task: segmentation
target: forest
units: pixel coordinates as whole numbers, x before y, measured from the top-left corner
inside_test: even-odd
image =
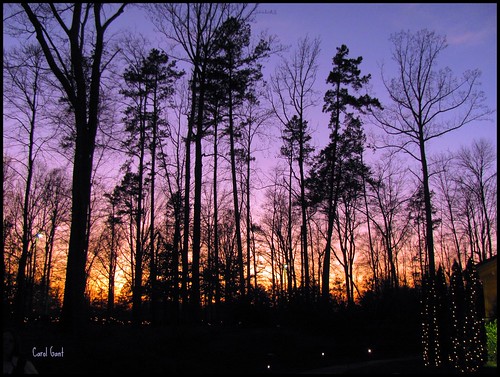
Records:
[[[493,116],[477,86],[480,73],[475,69],[459,76],[437,65],[447,38],[429,30],[396,32],[391,36],[396,72],[384,81],[389,100],[382,102],[368,90],[373,73],[363,71],[363,56],[350,56],[349,45],[339,45],[328,62],[319,62],[320,39],[305,37],[289,49],[272,35],[256,35],[252,29],[259,5],[232,3],[41,3],[4,5],[4,33],[18,40],[18,46],[4,51],[2,300],[4,317],[16,322],[60,323],[67,329],[79,328],[83,323],[162,327],[179,324],[244,325],[314,322],[321,328],[335,312],[342,324],[364,307],[376,319],[397,321],[400,311],[411,324],[405,331],[418,333],[419,293],[425,291],[426,280],[442,276],[451,287],[455,271],[497,256],[496,149],[489,139],[478,139],[454,152],[429,153],[428,143]],[[155,48],[142,34],[109,32],[114,22],[140,6],[165,42],[175,46],[175,50]],[[328,116],[324,146],[315,149],[314,133],[307,115],[314,106]],[[265,167],[266,151],[272,145],[277,152],[275,165]],[[316,80],[326,81],[330,88],[324,93],[315,93]],[[319,65],[331,64],[328,77],[316,77]],[[376,128],[376,139],[366,134],[366,127]]]

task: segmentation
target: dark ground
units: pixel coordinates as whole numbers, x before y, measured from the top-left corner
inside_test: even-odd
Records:
[[[78,333],[66,334],[55,324],[29,324],[20,331],[23,352],[30,357],[40,373],[83,374],[111,373],[214,374],[428,374],[450,374],[455,372],[449,369],[434,370],[424,367],[419,354],[418,336],[407,327],[387,329],[388,324],[380,323],[374,327],[370,323],[370,332],[360,326],[350,328],[330,327],[322,330],[314,326],[303,328],[276,325],[263,327],[256,327],[240,325],[226,326],[184,326],[155,328],[148,326],[137,328],[118,324],[108,325],[92,324]],[[53,351],[63,351],[63,356],[46,356],[32,357],[33,346],[37,351],[52,347]],[[496,373],[496,367],[481,370],[489,374]]]
[[[385,359],[375,360],[357,363],[338,365],[333,365],[328,367],[307,371],[306,374],[364,374],[379,375],[400,374],[420,376],[423,375],[464,375],[451,367],[433,368],[425,367],[420,356],[417,356],[394,359]],[[477,375],[497,375],[497,368],[485,366],[476,372],[468,374]]]

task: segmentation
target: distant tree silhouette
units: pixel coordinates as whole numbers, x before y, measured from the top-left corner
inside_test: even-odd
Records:
[[[301,231],[301,272],[301,285],[304,292],[306,301],[309,301],[310,277],[309,259],[307,237],[308,222],[307,217],[307,210],[308,204],[306,201],[305,164],[313,150],[309,143],[311,139],[308,128],[307,121],[302,120],[295,114],[283,128],[282,133],[283,145],[281,148],[281,154],[287,157],[289,168],[289,209],[292,210],[292,206],[295,202],[299,204],[302,218]],[[294,174],[293,165],[293,161],[297,161],[299,166],[299,182],[300,192],[298,200],[294,198],[293,192],[292,177]]]
[[[251,195],[255,180],[254,169],[253,165],[255,160],[254,153],[256,139],[264,140],[268,137],[266,127],[272,115],[270,111],[262,107],[258,93],[259,89],[255,89],[256,94],[251,96],[244,106],[240,131],[242,136],[240,141],[241,145],[241,151],[239,155],[241,162],[245,167],[244,180],[244,186],[243,191],[245,191],[246,225],[247,273],[247,287],[251,287],[251,275],[250,271],[251,253],[251,237],[253,240],[254,286],[257,287],[257,271],[256,266],[257,260],[255,246],[255,236],[252,211]],[[260,229],[256,232],[260,234]]]
[[[429,180],[430,175],[426,147],[430,141],[462,127],[465,125],[485,118],[491,111],[484,107],[484,94],[476,90],[480,74],[478,70],[468,71],[459,79],[455,78],[449,68],[438,70],[438,58],[447,46],[445,37],[424,29],[414,33],[404,31],[391,35],[391,40],[394,46],[393,59],[397,66],[397,75],[391,79],[383,79],[393,105],[385,106],[383,112],[375,114],[376,122],[392,139],[387,141],[385,146],[406,152],[420,163],[422,174],[420,178],[423,192],[423,202],[425,207],[426,251],[428,264],[426,268],[432,278],[436,271],[435,264],[431,192]],[[455,116],[453,121],[443,117],[451,114]]]
[[[218,34],[223,23],[231,17],[245,21],[251,17],[258,5],[220,3],[216,4],[204,3],[183,4],[165,3],[163,4],[151,4],[148,8],[153,22],[166,37],[173,41],[181,47],[186,56],[181,59],[191,64],[192,70],[190,83],[191,87],[191,108],[188,119],[188,130],[186,138],[186,163],[184,219],[183,260],[183,300],[187,305],[188,253],[190,230],[191,150],[190,145],[194,140],[195,146],[194,189],[192,245],[191,290],[190,301],[193,311],[193,318],[199,321],[201,300],[200,293],[201,218],[201,206],[203,162],[202,140],[206,135],[205,113],[206,109],[207,73],[209,62],[217,53]]]
[[[416,190],[410,198],[407,205],[409,217],[412,222],[417,228],[418,240],[420,269],[423,271],[427,270],[430,262],[428,255],[425,251],[425,242],[422,241],[427,239],[427,234],[428,230],[424,223],[426,213],[423,184],[419,184]],[[441,220],[440,218],[432,218],[432,228],[435,229],[440,224]],[[431,210],[432,216],[436,216],[437,212],[435,205],[431,205]],[[434,191],[430,191],[430,195],[431,201],[435,194]]]
[[[272,92],[269,94],[273,110],[282,125],[282,132],[283,146],[280,153],[286,157],[289,165],[289,226],[291,227],[292,189],[293,162],[297,161],[299,172],[298,181],[300,192],[297,202],[300,208],[302,222],[300,229],[301,265],[301,284],[305,294],[306,301],[309,301],[310,285],[309,249],[308,240],[308,223],[306,193],[305,185],[306,183],[305,170],[309,157],[313,150],[310,144],[311,137],[306,118],[306,111],[316,103],[316,94],[314,87],[318,67],[317,62],[320,51],[320,42],[319,38],[312,40],[306,37],[298,41],[296,49],[289,58],[283,57],[281,62],[278,66],[275,74],[271,79]],[[290,248],[292,243],[291,236],[291,228],[288,233]]]
[[[470,193],[470,198],[475,207],[471,214],[477,218],[477,225],[472,228],[476,231],[480,230],[481,237],[474,233],[473,234],[477,241],[470,244],[471,254],[474,249],[480,262],[493,256],[493,248],[492,239],[494,230],[490,223],[494,212],[493,208],[496,208],[496,190],[495,178],[497,177],[496,169],[493,169],[496,158],[496,154],[493,148],[491,141],[485,139],[481,139],[473,142],[469,148],[461,147],[457,154],[457,161],[459,168],[463,169],[463,174],[459,180],[459,183],[463,190]]]
[[[335,257],[343,268],[346,285],[346,297],[349,305],[354,304],[354,292],[355,288],[353,270],[353,266],[356,248],[354,240],[359,223],[356,219],[356,214],[360,206],[363,195],[363,179],[367,179],[369,172],[368,167],[362,163],[361,155],[364,149],[364,142],[365,138],[359,118],[346,117],[344,129],[338,134],[336,144],[329,143],[316,157],[308,181],[308,187],[311,202],[320,208],[323,213],[328,213],[330,192],[330,187],[325,185],[324,177],[330,177],[332,167],[331,163],[334,159],[338,170],[335,172],[336,196],[337,203],[332,226],[332,233],[335,229],[339,242],[340,255],[334,252]],[[336,149],[336,157],[332,156]]]
[[[164,260],[163,271],[166,275],[166,284],[165,289],[171,293],[163,296],[167,305],[171,296],[171,318],[175,321],[180,320],[182,272],[179,268],[180,263],[185,263],[181,260],[184,199],[183,193],[184,181],[184,162],[186,157],[183,148],[185,144],[182,136],[183,132],[183,118],[188,106],[188,89],[184,80],[179,80],[175,96],[170,99],[175,118],[167,124],[167,138],[159,138],[159,163],[161,170],[160,175],[164,177],[168,198],[165,209],[164,232],[161,239],[167,244],[163,246],[166,251],[171,250],[171,259],[164,255],[159,257]]]
[[[210,82],[212,89],[215,85],[222,100],[223,119],[228,123],[225,132],[229,138],[229,147],[231,171],[233,201],[235,220],[238,261],[240,271],[239,284],[241,296],[245,296],[245,283],[243,249],[241,233],[241,216],[240,199],[238,195],[237,158],[238,151],[236,143],[241,137],[240,125],[237,123],[236,110],[241,108],[244,102],[255,98],[254,89],[257,83],[262,77],[260,61],[267,56],[269,49],[268,43],[264,40],[260,40],[256,47],[247,52],[251,42],[251,26],[244,20],[233,17],[229,17],[219,28],[215,47],[216,51],[213,57],[209,62],[208,70],[212,75],[207,75],[207,82]],[[247,254],[247,263],[250,263],[250,256]]]
[[[456,178],[460,173],[451,155],[440,155],[437,160],[437,176],[439,193],[445,209],[443,212],[443,223],[451,232],[455,249],[456,255],[455,259],[461,264],[465,260],[464,251],[460,241],[460,216],[457,211],[461,200],[460,197],[459,185]]]
[[[123,220],[119,213],[120,197],[120,187],[116,185],[111,193],[105,193],[104,195],[108,203],[108,214],[105,223],[106,245],[108,253],[107,254],[108,260],[106,261],[108,278],[107,311],[108,320],[113,315],[115,304],[115,282],[118,259],[118,250],[122,233],[120,228],[123,223]]]
[[[43,307],[42,312],[46,317],[49,313],[49,304],[51,300],[50,292],[50,288],[53,276],[54,247],[59,238],[60,228],[69,222],[70,212],[70,183],[64,169],[60,168],[50,169],[44,180],[43,191],[40,199],[43,203],[42,214],[43,218],[42,222],[44,225],[43,233],[45,238],[45,242],[42,275],[40,283],[40,287],[42,294],[42,303]]]
[[[368,211],[370,221],[374,226],[376,233],[380,235],[384,247],[383,248],[387,257],[383,259],[388,267],[382,269],[388,273],[382,276],[391,287],[397,288],[400,283],[400,277],[398,276],[397,255],[408,238],[410,231],[410,222],[406,206],[408,198],[404,193],[404,186],[406,183],[406,176],[407,170],[400,164],[396,162],[394,155],[389,154],[374,165],[370,170],[371,174],[366,180],[369,189],[370,203],[370,208]],[[381,260],[375,254],[371,258],[373,263]]]
[[[138,202],[143,200],[142,194],[139,190],[139,174],[135,172],[126,171],[121,180],[120,184],[116,186],[114,193],[116,197],[118,208],[117,215],[124,224],[124,229],[126,229],[126,234],[129,251],[130,251],[128,261],[130,265],[130,286],[133,296],[133,290],[137,285],[136,281],[137,277],[136,273],[137,259],[136,253],[138,248],[136,243],[144,243],[144,235],[141,233],[137,239],[137,221],[139,208],[143,208]]]
[[[27,263],[31,256],[33,249],[31,245],[37,240],[36,235],[39,231],[33,229],[33,213],[32,184],[35,160],[40,151],[40,138],[38,133],[40,113],[45,102],[42,90],[44,86],[43,81],[46,68],[42,48],[37,45],[29,45],[9,52],[6,56],[4,67],[5,88],[4,99],[10,110],[5,111],[6,118],[16,122],[19,135],[10,135],[17,140],[21,140],[27,151],[27,156],[21,159],[25,160],[26,174],[22,211],[21,249],[16,278],[15,315],[17,323],[22,323],[26,314],[27,292],[27,282],[26,275]]]
[[[149,284],[151,292],[151,309],[153,313],[153,319],[157,317],[157,308],[156,265],[155,236],[156,232],[155,223],[155,182],[157,171],[156,164],[159,139],[163,136],[160,102],[171,96],[174,92],[173,85],[178,78],[182,76],[182,72],[176,71],[176,61],[169,61],[169,57],[163,52],[157,49],[153,49],[145,56],[138,52],[134,62],[127,67],[123,75],[127,86],[121,93],[132,102],[125,110],[126,131],[130,134],[123,144],[132,160],[127,162],[127,169],[130,170],[132,165],[137,163],[138,192],[139,196],[136,201],[138,205],[135,223],[136,230],[135,271],[135,284],[133,292],[133,304],[134,320],[137,325],[141,322],[140,313],[143,286],[142,277],[144,250],[148,237],[149,249]],[[143,198],[146,182],[150,192],[150,211],[149,236],[145,236],[144,224]],[[150,172],[146,179],[146,171]],[[149,157],[145,154],[149,153]]]
[[[266,190],[264,206],[265,214],[261,222],[261,225],[266,242],[270,249],[269,262],[271,266],[271,300],[275,305],[279,302],[285,301],[288,293],[292,294],[291,285],[292,283],[289,271],[293,266],[293,260],[289,261],[289,248],[287,242],[288,238],[285,235],[287,231],[288,208],[285,189],[281,182],[283,171],[276,169],[274,174],[272,186]]]

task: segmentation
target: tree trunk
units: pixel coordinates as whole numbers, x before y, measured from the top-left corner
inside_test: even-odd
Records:
[[[219,229],[218,222],[219,224],[218,213],[218,189],[217,185],[218,175],[218,127],[217,116],[215,116],[216,121],[214,127],[214,172],[213,176],[214,186],[214,253],[214,272],[213,272],[215,288],[215,306],[216,316],[218,316],[219,312],[221,296],[219,277]]]
[[[230,148],[231,172],[232,178],[233,200],[235,223],[235,228],[237,244],[237,254],[239,277],[239,286],[240,294],[243,298],[246,295],[245,288],[244,263],[243,258],[243,251],[241,233],[241,219],[239,207],[237,181],[236,166],[235,151],[234,128],[232,94],[230,90],[229,95],[229,126]]]
[[[22,251],[19,260],[18,270],[16,280],[17,289],[15,299],[15,319],[17,323],[21,324],[24,320],[26,308],[26,266],[29,255],[29,245],[32,229],[31,221],[29,217],[30,210],[29,210],[31,194],[31,186],[33,175],[33,171],[34,159],[33,155],[34,143],[34,136],[36,116],[35,108],[33,106],[32,111],[32,117],[30,121],[30,126],[27,165],[27,175],[24,196],[24,201],[22,214],[23,218],[22,239]],[[36,101],[35,97],[32,101]]]
[[[157,260],[155,244],[155,189],[156,167],[157,132],[158,126],[158,104],[157,93],[158,83],[156,79],[154,83],[155,85],[153,95],[153,112],[152,129],[151,152],[151,172],[150,221],[150,233],[149,237],[150,241],[150,280],[151,298],[150,296],[151,304],[151,316],[153,324],[158,322],[159,309],[158,304],[157,269]]]
[[[71,228],[70,234],[68,259],[62,315],[62,321],[69,328],[76,328],[85,320],[87,313],[84,294],[86,285],[86,274],[85,269],[87,258],[88,243],[87,230],[87,222],[90,212],[91,179],[94,144],[94,139],[85,131],[80,131],[77,137],[77,141],[75,147],[75,154],[73,174],[72,195]],[[80,117],[77,116],[77,127],[81,130],[85,127],[86,121],[78,121]]]
[[[199,88],[199,93],[197,111],[197,116],[195,142],[195,187],[194,192],[193,235],[192,274],[191,301],[194,319],[197,322],[200,318],[200,306],[201,302],[200,291],[200,272],[199,268],[201,248],[201,200],[203,164],[203,160],[202,141],[204,129],[203,125],[205,84],[203,75],[204,73],[204,67],[200,73]]]
[[[431,197],[430,193],[429,182],[429,175],[425,150],[424,138],[423,133],[423,128],[419,126],[420,132],[420,152],[421,162],[423,177],[422,184],[423,182],[424,200],[425,205],[426,227],[426,247],[428,259],[428,269],[431,280],[435,278],[435,268],[434,245],[433,232],[432,209]]]
[[[303,283],[304,283],[305,297],[306,302],[308,302],[310,297],[309,292],[310,287],[309,264],[308,248],[307,235],[307,212],[305,196],[305,185],[304,162],[304,142],[303,137],[304,133],[302,127],[303,129],[303,122],[301,118],[300,124],[301,126],[299,144],[299,159],[298,159],[300,175],[300,197],[301,207],[302,223],[301,230],[302,238],[301,236],[302,244],[302,255],[304,276]]]
[[[294,268],[293,259],[293,251],[292,228],[292,167],[292,160],[290,157],[289,159],[288,196],[288,213],[287,236],[287,254],[288,264],[287,268],[288,292],[289,295],[292,295],[293,291],[293,272]]]
[[[140,325],[142,318],[141,308],[142,304],[143,281],[143,258],[144,248],[142,231],[143,207],[143,196],[144,178],[145,134],[146,133],[145,126],[146,102],[144,99],[143,109],[141,109],[140,130],[140,137],[139,144],[140,152],[138,172],[137,212],[135,216],[136,234],[135,272],[135,284],[133,288],[133,295],[132,302],[133,306],[132,311],[133,323],[136,325]]]
[[[197,75],[196,66],[193,70],[193,74],[191,88],[191,110],[188,122],[188,130],[185,142],[186,144],[185,178],[184,201],[184,220],[183,229],[184,233],[183,237],[182,258],[182,275],[181,288],[182,304],[184,308],[188,306],[189,265],[188,261],[189,249],[190,219],[190,196],[191,174],[191,144],[193,137],[193,133],[196,105],[197,89],[196,91]],[[185,316],[184,310],[180,316]]]

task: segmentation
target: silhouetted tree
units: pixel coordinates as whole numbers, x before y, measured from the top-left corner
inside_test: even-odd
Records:
[[[459,222],[460,217],[458,210],[460,200],[460,193],[457,176],[460,175],[455,162],[451,156],[443,155],[438,157],[437,166],[437,176],[440,199],[445,208],[442,212],[443,220],[444,225],[448,228],[451,233],[452,241],[455,248],[456,255],[456,259],[461,266],[463,261],[465,261],[461,246],[459,230],[460,227]]]
[[[310,276],[309,259],[307,235],[308,231],[307,205],[305,187],[305,167],[310,154],[313,150],[309,143],[311,138],[310,132],[307,128],[306,112],[316,101],[314,87],[318,67],[317,60],[320,50],[320,42],[319,37],[311,41],[307,36],[297,42],[297,48],[289,59],[284,57],[278,66],[275,75],[271,79],[272,92],[269,93],[272,107],[282,126],[282,135],[284,142],[282,154],[287,157],[289,164],[289,186],[290,212],[292,191],[291,179],[293,166],[293,161],[297,161],[299,170],[298,182],[300,189],[299,203],[302,221],[301,228],[301,279],[306,299],[309,300]],[[289,229],[289,242],[291,246],[291,230]],[[288,223],[291,227],[291,215]]]
[[[406,182],[405,175],[405,170],[400,164],[396,164],[393,155],[389,155],[380,162],[376,164],[372,171],[372,176],[368,181],[370,189],[372,210],[369,215],[378,234],[380,234],[385,252],[388,265],[388,276],[384,277],[391,287],[396,288],[399,286],[399,280],[396,255],[398,250],[402,249],[404,242],[408,237],[409,229],[409,218],[407,215],[407,203],[408,199],[403,190]]]
[[[143,195],[144,185],[147,169],[149,169],[148,184],[150,191],[149,255],[149,284],[151,291],[151,309],[153,313],[153,318],[156,318],[157,290],[156,283],[155,218],[155,197],[156,163],[158,150],[157,146],[160,138],[164,133],[164,125],[160,118],[162,110],[160,103],[172,95],[175,81],[182,76],[182,72],[176,71],[176,61],[169,61],[169,57],[163,52],[153,48],[147,56],[138,55],[136,63],[131,64],[125,71],[124,76],[127,88],[121,91],[132,103],[126,110],[126,131],[130,134],[125,143],[129,156],[138,160],[139,195]],[[134,288],[134,319],[136,323],[140,323],[139,315],[142,292],[142,274],[143,242],[136,242],[136,284]],[[138,199],[138,209],[136,223],[137,241],[142,237],[143,220],[142,199]],[[149,151],[149,158],[145,155]]]
[[[215,45],[220,42],[219,33],[224,22],[231,18],[244,22],[250,18],[258,5],[219,3],[204,3],[182,4],[167,3],[163,4],[151,4],[150,15],[154,23],[165,36],[180,45],[187,57],[178,59],[189,62],[192,66],[191,85],[191,108],[188,120],[188,133],[186,139],[186,168],[184,220],[183,265],[183,285],[184,299],[187,299],[187,262],[190,221],[190,188],[191,182],[190,143],[195,141],[194,194],[192,246],[192,280],[190,301],[194,311],[194,318],[199,320],[200,310],[200,277],[201,229],[201,205],[203,161],[202,141],[206,134],[205,115],[207,80],[207,71],[210,59],[214,57],[219,48]]]
[[[386,145],[406,152],[420,163],[422,172],[420,177],[423,193],[423,202],[425,206],[426,250],[428,264],[427,268],[431,277],[435,275],[435,263],[431,192],[429,180],[430,175],[426,147],[430,141],[462,127],[469,123],[483,119],[491,112],[483,106],[484,94],[476,90],[480,73],[476,70],[466,72],[461,79],[455,78],[449,68],[437,70],[438,57],[447,46],[446,38],[427,30],[421,30],[414,33],[403,31],[390,36],[394,45],[393,58],[397,66],[397,75],[391,80],[383,80],[393,105],[385,108],[383,112],[376,114],[377,123],[388,135],[393,136],[393,140],[388,141]],[[454,119],[450,121],[449,115],[454,115]]]
[[[74,124],[76,129],[72,197],[72,218],[62,318],[66,326],[75,327],[82,323],[86,313],[84,295],[86,283],[85,269],[87,258],[89,223],[91,188],[91,178],[96,135],[99,122],[99,101],[103,71],[113,55],[107,60],[104,35],[109,26],[124,10],[126,4],[110,5],[113,9],[109,17],[103,20],[107,5],[96,3],[76,3],[68,5],[55,3],[33,4],[22,3],[21,5],[32,27],[30,32],[34,32],[52,72],[60,84],[74,115]],[[85,71],[90,58],[90,77]],[[87,52],[91,45],[92,53]]]
[[[354,283],[354,274],[353,267],[356,250],[356,231],[360,224],[357,218],[358,209],[361,205],[361,201],[363,189],[363,179],[369,176],[369,170],[367,166],[363,164],[361,158],[364,148],[364,144],[365,138],[360,120],[356,118],[348,120],[343,133],[339,136],[338,153],[337,159],[341,167],[342,175],[338,177],[340,184],[339,206],[337,208],[335,227],[338,236],[340,249],[342,256],[341,258],[334,252],[336,258],[344,270],[347,303],[350,305],[354,305],[354,290],[356,287]]]
[[[255,179],[252,179],[253,173],[252,162],[255,161],[254,150],[255,139],[259,138],[262,140],[268,137],[265,129],[272,114],[268,109],[263,109],[258,97],[258,88],[255,96],[249,97],[244,106],[240,131],[242,136],[240,141],[241,145],[241,151],[240,155],[246,167],[246,173],[244,179],[244,189],[246,200],[245,199],[246,215],[246,232],[247,266],[247,286],[250,287],[250,262],[251,236],[253,235],[252,226],[252,216],[251,193]],[[256,262],[254,247],[254,279],[257,280],[257,274],[255,266]]]
[[[436,311],[438,332],[439,352],[439,358],[444,365],[446,363],[451,347],[450,339],[451,319],[449,292],[443,267],[440,265],[436,274]]]
[[[139,248],[142,250],[142,246],[137,246],[138,243],[143,244],[145,241],[145,235],[141,232],[137,232],[137,225],[138,213],[142,208],[143,194],[139,189],[139,174],[128,170],[124,175],[116,190],[117,200],[119,197],[119,205],[117,215],[121,217],[126,231],[129,252],[128,261],[130,265],[130,285],[133,295],[133,290],[140,284],[136,282],[137,278],[137,271],[139,267],[136,267],[138,263],[140,264],[140,277],[142,280],[142,257],[136,255]],[[136,314],[140,318],[140,313],[138,308]],[[142,229],[141,223],[139,226]]]
[[[34,171],[34,163],[42,145],[38,130],[40,114],[45,102],[43,94],[43,78],[46,69],[42,49],[37,45],[30,45],[14,50],[7,54],[4,64],[4,102],[7,107],[5,114],[6,118],[14,122],[18,131],[9,136],[17,140],[26,148],[27,156],[23,158],[26,171],[23,206],[22,211],[22,230],[21,243],[22,247],[17,270],[16,283],[15,316],[17,322],[22,323],[26,313],[27,291],[26,272],[27,262],[30,257],[30,243],[33,239],[33,219],[29,216],[33,213],[30,209],[32,202],[32,182]]]
[[[475,372],[487,361],[486,332],[484,322],[485,313],[484,304],[483,288],[473,260],[469,259],[463,275],[465,288],[465,300],[464,307],[465,311],[463,332],[464,334],[463,344],[465,353],[464,356],[465,372]]]
[[[167,137],[158,139],[160,151],[159,162],[168,195],[165,211],[165,226],[163,240],[167,243],[164,248],[168,253],[170,249],[172,254],[170,258],[166,255],[160,256],[163,261],[163,273],[167,275],[166,283],[171,284],[170,293],[165,299],[171,296],[172,302],[171,314],[174,321],[179,321],[181,297],[181,289],[180,285],[183,280],[179,268],[181,262],[183,216],[184,200],[183,193],[184,181],[184,162],[186,157],[183,148],[185,144],[183,140],[183,118],[187,111],[188,104],[186,82],[179,79],[176,95],[171,98],[173,116],[167,124]]]
[[[452,266],[452,273],[450,279],[450,315],[451,319],[450,334],[450,351],[448,357],[448,359],[455,368],[461,371],[465,371],[465,351],[463,342],[463,338],[465,321],[465,292],[462,268],[460,264],[455,260]]]
[[[50,299],[50,290],[53,267],[53,254],[57,239],[57,233],[60,233],[59,229],[69,222],[70,212],[70,185],[64,170],[61,168],[56,168],[49,171],[45,179],[42,196],[43,206],[42,210],[44,219],[42,224],[45,224],[43,231],[45,238],[45,244],[42,275],[40,285],[42,293],[43,314],[48,315]]]
[[[333,89],[329,89],[325,94],[323,112],[330,113],[329,127],[331,131],[329,144],[320,154],[320,159],[325,168],[323,178],[323,187],[322,198],[325,202],[327,219],[328,224],[327,229],[322,278],[322,301],[329,302],[330,287],[330,264],[332,244],[332,238],[339,193],[339,179],[341,169],[339,165],[337,152],[341,127],[351,119],[357,119],[349,110],[360,112],[371,111],[372,107],[381,107],[378,100],[367,95],[355,96],[348,91],[358,92],[370,81],[371,75],[362,76],[359,67],[362,61],[362,57],[354,58],[348,58],[349,50],[345,44],[337,49],[337,53],[333,59],[333,69],[329,74],[326,82],[333,85]]]
[[[419,259],[421,271],[428,270],[429,262],[430,264],[428,253],[425,252],[428,228],[425,225],[426,212],[424,190],[422,184],[420,184],[414,193],[409,199],[407,205],[409,217],[417,229],[418,249]],[[432,229],[435,229],[440,223],[442,219],[436,218],[432,218]],[[432,212],[431,214],[434,215],[438,212],[433,204],[431,208]],[[434,191],[430,191],[430,198],[432,199],[434,195]]]
[[[438,301],[436,273],[432,276],[427,272],[422,276],[421,295],[421,317],[422,325],[421,329],[423,352],[423,360],[425,366],[438,367],[442,366],[443,361],[442,356],[442,345],[440,342],[438,316]]]
[[[122,233],[120,228],[123,223],[122,218],[119,213],[120,201],[120,186],[116,186],[111,193],[105,193],[104,195],[108,202],[109,213],[105,222],[105,232],[107,233],[106,242],[108,259],[105,264],[107,266],[108,282],[107,303],[107,307],[106,307],[108,319],[113,315],[115,304],[115,285],[116,271],[118,263],[118,250],[120,246],[120,241]]]
[[[479,261],[491,258],[495,251],[493,247],[492,239],[494,235],[494,227],[491,226],[491,219],[494,213],[492,209],[496,207],[496,186],[495,179],[497,176],[496,169],[493,169],[496,158],[496,154],[490,141],[481,138],[479,141],[474,141],[470,148],[462,147],[458,152],[458,166],[464,170],[460,180],[460,185],[470,192],[475,204],[475,209],[473,212],[478,219],[475,229],[479,229],[480,234],[478,242],[479,246],[478,255]]]
[[[255,98],[255,85],[262,77],[260,61],[267,56],[269,49],[268,43],[261,39],[255,48],[250,49],[251,37],[251,27],[246,21],[235,17],[229,17],[221,26],[218,31],[218,40],[215,45],[216,51],[215,55],[209,63],[211,72],[217,72],[217,81],[219,92],[223,97],[223,109],[227,124],[226,132],[229,137],[229,148],[231,168],[233,203],[234,208],[238,261],[240,272],[240,294],[245,295],[244,263],[241,233],[241,209],[239,204],[237,170],[237,149],[236,145],[237,139],[241,137],[240,125],[237,123],[236,110],[240,108],[244,102]],[[249,254],[247,260],[248,264],[250,260]],[[249,47],[251,52],[246,52]]]
[[[2,171],[3,169],[2,214],[2,248],[1,283],[2,305],[4,318],[9,318],[15,293],[14,289],[15,285],[15,281],[14,264],[16,247],[18,244],[15,239],[15,223],[16,213],[15,206],[13,206],[15,194],[15,169],[13,165],[13,159],[4,153]]]
[[[147,164],[146,158],[148,123],[148,108],[150,100],[147,79],[144,75],[145,63],[139,56],[139,61],[135,64],[128,66],[124,73],[124,79],[127,85],[126,89],[122,90],[122,94],[131,100],[131,104],[125,109],[125,130],[129,135],[123,143],[131,160],[127,161],[126,166],[127,171],[131,172],[134,165],[137,164],[137,172],[135,176],[137,180],[137,188],[135,201],[137,205],[137,209],[134,214],[135,235],[134,266],[133,304],[133,320],[135,324],[140,324],[141,320],[141,307],[143,291],[143,270],[144,250],[146,241],[143,227],[144,210],[145,184]]]

